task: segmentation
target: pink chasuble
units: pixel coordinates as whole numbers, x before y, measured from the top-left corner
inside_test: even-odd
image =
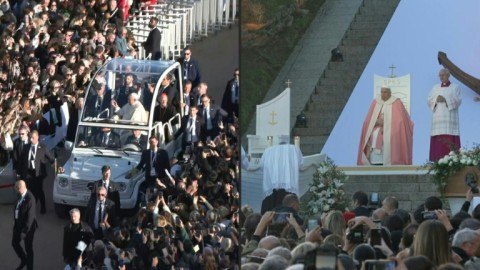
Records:
[[[386,101],[381,100],[381,98],[377,98],[372,102],[363,125],[358,152],[357,161],[357,165],[372,165],[369,159],[369,155],[372,147],[372,143],[375,143],[375,149],[383,142],[383,165],[412,165],[413,123],[408,114],[401,101],[394,97]],[[383,105],[384,119],[383,135],[380,131],[376,142],[372,142],[372,135],[375,129],[375,122],[381,115]]]

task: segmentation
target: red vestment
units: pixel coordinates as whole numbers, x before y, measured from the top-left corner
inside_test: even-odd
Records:
[[[401,100],[392,96],[391,98],[386,101],[381,100],[381,98],[377,98],[372,102],[362,128],[357,160],[357,165],[371,165],[369,158],[368,158],[373,144],[375,148],[383,148],[383,165],[412,165],[413,123]],[[382,110],[384,122],[383,127],[380,131],[376,142],[372,142],[372,134],[375,128],[375,124],[377,119],[382,116]]]

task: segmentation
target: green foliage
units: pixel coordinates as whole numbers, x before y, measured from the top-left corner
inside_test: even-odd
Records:
[[[253,40],[249,41],[242,36],[240,63],[242,71],[242,84],[240,114],[241,133],[245,133],[255,113],[256,105],[261,103],[274,80],[296,45],[303,35],[325,0],[306,0],[303,8],[309,10],[309,14],[302,16],[295,16],[293,22],[292,26],[275,35],[271,36],[266,33],[262,34],[262,30],[251,32],[255,37]],[[248,13],[250,8],[257,4],[262,4],[262,7],[265,11],[261,22],[255,23],[264,23],[276,16],[277,12],[283,7],[296,2],[293,0],[242,0],[242,24],[251,22]],[[255,41],[266,39],[266,41],[257,46]]]

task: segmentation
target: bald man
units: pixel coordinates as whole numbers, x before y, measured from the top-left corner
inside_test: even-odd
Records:
[[[36,207],[35,198],[31,192],[27,188],[25,181],[21,180],[18,180],[15,185],[15,189],[18,194],[18,200],[15,205],[14,214],[14,226],[12,240],[12,245],[17,255],[21,260],[20,264],[16,269],[21,269],[27,265],[27,269],[33,269],[33,260],[34,256],[33,249],[33,240],[35,231],[37,227],[36,216]],[[24,250],[20,244],[23,239],[25,248]]]

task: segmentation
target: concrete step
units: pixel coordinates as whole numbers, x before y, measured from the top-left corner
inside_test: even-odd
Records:
[[[365,46],[374,46],[374,47],[378,44],[379,40],[376,36],[372,37],[364,37],[358,38],[350,36],[344,39],[343,39],[341,44],[344,46],[349,46],[351,45],[356,46],[360,45]]]
[[[308,122],[307,124],[307,128],[295,128],[293,133],[295,137],[296,136],[300,136],[302,138],[306,136],[311,136],[315,138],[317,138],[317,136],[322,136],[322,135],[326,136],[330,134],[330,132],[331,132],[329,127],[308,127]]]
[[[334,104],[346,102],[346,100],[350,97],[351,93],[339,93],[335,91],[331,90],[329,95],[312,95],[309,102],[311,102],[321,104],[327,104],[325,103]],[[331,97],[332,93],[334,93],[334,97]]]
[[[344,104],[348,98],[339,100],[337,100],[337,102],[328,101],[330,100],[324,98],[322,101],[316,101],[318,102],[313,101],[308,103],[305,107],[307,111],[312,113],[317,112],[330,111],[335,110],[335,111],[339,110],[343,110]]]
[[[357,20],[356,22],[351,25],[350,30],[360,30],[381,29],[385,29],[385,23],[383,22],[377,22],[365,21],[361,21]]]
[[[375,29],[364,29],[350,30],[346,33],[345,37],[352,37],[359,38],[370,37],[368,38],[374,37],[380,35],[382,35],[385,29],[383,28],[379,28]]]
[[[292,133],[301,137],[301,148],[304,155],[317,153],[322,148],[342,111],[357,81],[369,60],[395,9],[400,0],[364,0],[349,29],[340,43],[339,47],[343,55],[343,62],[330,62],[319,79],[313,93],[305,106],[305,114],[307,118],[307,128],[295,128]]]

